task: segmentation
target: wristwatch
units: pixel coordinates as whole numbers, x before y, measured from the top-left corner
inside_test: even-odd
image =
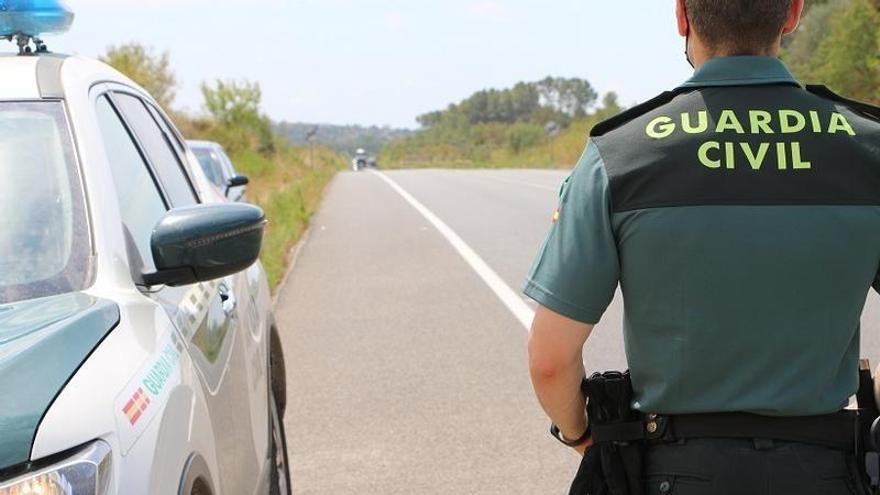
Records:
[[[551,423],[550,432],[552,436],[565,445],[572,448],[580,446],[587,442],[591,436],[591,428],[589,422],[584,433],[578,438],[574,440],[569,440],[564,437],[556,424]]]

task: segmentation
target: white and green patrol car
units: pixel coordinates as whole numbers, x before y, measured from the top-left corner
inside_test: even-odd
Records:
[[[70,23],[72,14],[55,0],[0,0],[0,36],[19,41],[21,54],[0,55],[0,339],[0,495],[51,494],[65,495],[146,494],[289,494],[289,479],[282,419],[285,399],[284,366],[266,278],[258,259],[265,218],[255,206],[229,202],[210,185],[176,128],[149,94],[124,76],[96,60],[48,54],[40,41],[19,31],[25,25],[35,33],[52,31],[40,22]]]

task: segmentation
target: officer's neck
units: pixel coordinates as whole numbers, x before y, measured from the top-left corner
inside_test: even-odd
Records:
[[[746,51],[729,49],[722,47],[708,47],[700,43],[696,43],[692,45],[691,60],[695,68],[699,68],[708,61],[715,58],[720,58],[734,56],[757,56],[778,57],[781,50],[781,39],[780,42],[763,50],[756,50]]]

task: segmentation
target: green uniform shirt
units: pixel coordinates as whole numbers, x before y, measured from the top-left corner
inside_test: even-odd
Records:
[[[625,303],[624,339],[635,392],[635,407],[642,411],[670,414],[737,411],[774,415],[819,415],[839,410],[856,391],[861,315],[870,287],[880,288],[880,123],[846,102],[816,95],[799,85],[779,60],[765,57],[732,57],[709,60],[682,87],[599,126],[560,195],[560,210],[526,281],[525,293],[547,308],[581,322],[598,323],[620,284]]]

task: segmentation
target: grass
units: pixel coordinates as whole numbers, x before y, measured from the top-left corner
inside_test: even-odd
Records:
[[[419,146],[414,145],[407,150],[396,153],[388,153],[380,159],[381,167],[386,168],[525,168],[572,169],[585,149],[589,133],[592,126],[617,112],[603,110],[573,122],[555,137],[546,139],[540,143],[517,152],[506,146],[496,146],[488,149],[470,145],[456,145],[449,143],[430,143]]]
[[[319,205],[325,187],[336,172],[344,168],[346,163],[343,157],[326,149],[316,149],[312,163],[308,149],[284,145],[271,157],[251,150],[237,153],[232,157],[237,169],[251,179],[248,188],[248,200],[263,208],[269,223],[266,230],[261,257],[272,291],[276,290],[287,268],[287,255],[307,228],[312,215]]]

